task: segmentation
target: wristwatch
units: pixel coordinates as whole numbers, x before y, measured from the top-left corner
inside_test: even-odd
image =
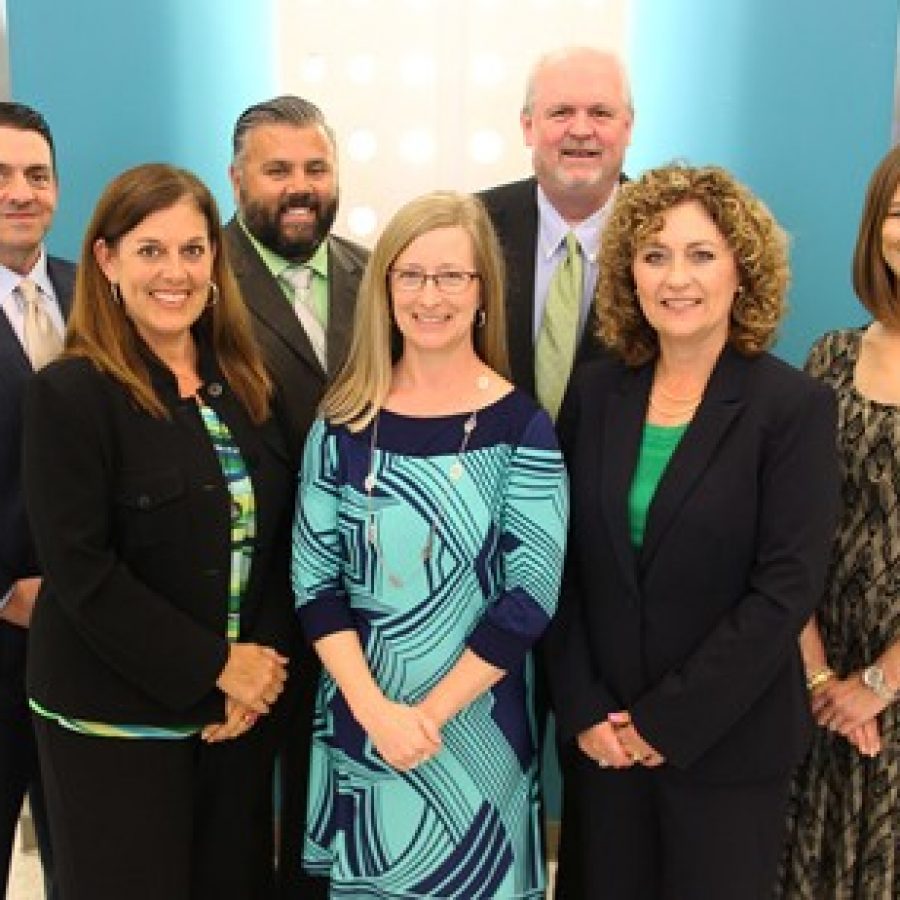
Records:
[[[862,673],[862,683],[869,688],[883,701],[890,703],[894,700],[897,692],[888,685],[883,668],[877,665],[869,665]]]

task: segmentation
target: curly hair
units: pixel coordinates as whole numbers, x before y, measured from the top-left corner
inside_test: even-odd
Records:
[[[683,203],[697,201],[711,218],[733,252],[739,276],[739,290],[732,304],[728,342],[744,355],[760,354],[772,344],[786,309],[786,294],[789,281],[787,237],[765,205],[722,167],[691,167],[678,162],[648,171],[639,179],[622,186],[603,234],[599,263],[600,270],[595,301],[599,323],[598,338],[629,365],[638,366],[656,357],[659,350],[658,335],[645,318],[636,295],[632,266],[639,248],[663,228],[665,211]]]

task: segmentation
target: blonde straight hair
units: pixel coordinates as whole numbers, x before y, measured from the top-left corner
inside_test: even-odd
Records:
[[[416,238],[438,229],[459,227],[468,234],[472,244],[475,270],[479,274],[480,308],[484,314],[484,326],[473,328],[473,345],[476,353],[484,363],[505,377],[509,377],[505,319],[503,262],[499,243],[486,211],[478,199],[466,194],[442,191],[421,196],[402,207],[389,222],[376,243],[361,281],[356,308],[352,341],[346,362],[323,398],[319,413],[334,424],[346,424],[353,432],[364,429],[382,406],[390,388],[392,367],[402,345],[402,338],[393,319],[389,285],[390,270],[396,259]]]

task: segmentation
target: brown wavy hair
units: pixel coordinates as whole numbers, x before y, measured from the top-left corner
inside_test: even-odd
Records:
[[[887,324],[900,325],[900,288],[897,277],[885,260],[882,247],[882,231],[891,203],[900,181],[900,147],[894,147],[881,161],[871,177],[866,193],[852,265],[852,283],[858,298],[875,319]]]
[[[789,279],[787,237],[765,205],[722,167],[691,167],[678,162],[648,171],[639,179],[622,185],[602,238],[595,306],[599,321],[598,338],[629,365],[638,366],[656,357],[659,351],[658,336],[642,313],[636,294],[632,267],[639,248],[662,229],[664,212],[685,202],[696,201],[706,210],[735,256],[740,288],[733,302],[728,342],[744,355],[757,355],[772,345],[786,309],[786,295]]]
[[[208,330],[214,354],[222,373],[253,421],[259,423],[268,417],[272,385],[251,332],[249,317],[227,260],[218,208],[208,188],[191,172],[165,164],[150,163],[127,170],[108,184],[96,206],[84,238],[78,267],[72,310],[66,334],[66,354],[90,359],[98,369],[120,382],[129,391],[137,405],[156,417],[167,418],[168,411],[154,390],[140,347],[140,339],[122,307],[112,296],[110,284],[97,262],[94,246],[99,240],[112,248],[148,216],[190,197],[207,223],[209,241],[214,251],[212,279],[219,289],[219,301],[207,307],[195,327]]]

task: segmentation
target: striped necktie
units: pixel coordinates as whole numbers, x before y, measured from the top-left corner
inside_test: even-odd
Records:
[[[557,416],[573,365],[576,347],[583,281],[583,266],[578,242],[574,232],[569,231],[565,239],[567,253],[556,269],[550,283],[542,321],[535,348],[535,381],[537,398],[555,421]]]

